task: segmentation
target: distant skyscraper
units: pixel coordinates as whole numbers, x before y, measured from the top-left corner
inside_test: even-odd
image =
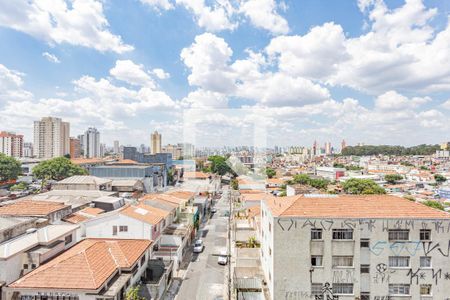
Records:
[[[102,143],[100,145],[99,157],[104,157],[107,151],[107,149],[106,144]]]
[[[347,147],[346,141],[343,139],[341,143],[341,151]]]
[[[64,122],[59,118],[49,117],[45,117],[38,121],[34,121],[34,155],[38,158],[50,158],[63,156],[70,153],[70,125],[68,122]]]
[[[162,139],[161,134],[156,131],[155,132],[151,134],[151,152],[152,154],[161,153],[161,145]]]
[[[33,144],[30,142],[25,142],[24,145],[23,152],[23,156],[26,157],[33,157],[34,153],[33,152]]]
[[[114,154],[119,154],[120,152],[120,144],[118,140],[115,140],[114,143],[113,148]]]
[[[81,154],[81,151],[80,140],[76,138],[72,137],[70,139],[70,157],[73,158],[80,158]]]
[[[325,145],[325,153],[326,155],[330,155],[332,152],[331,142],[326,142]]]
[[[98,130],[94,127],[91,127],[86,131],[82,137],[83,151],[84,157],[89,158],[101,157],[100,146],[100,134]]]
[[[312,156],[316,156],[318,153],[318,145],[316,139],[313,144],[312,151]]]
[[[23,135],[16,135],[15,133],[7,132],[0,132],[0,153],[2,153],[8,156],[10,156],[18,158],[23,157]]]

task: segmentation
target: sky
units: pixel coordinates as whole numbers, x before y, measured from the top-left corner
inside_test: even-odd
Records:
[[[110,146],[115,139],[126,145],[150,144],[150,133],[156,129],[163,134],[163,144],[195,140],[196,146],[251,145],[262,130],[266,145],[311,145],[315,139],[320,143],[332,142],[336,147],[343,138],[351,145],[356,143],[406,145],[450,141],[450,1],[444,0],[168,0],[0,0],[0,129],[24,134],[27,141],[32,141],[33,121],[45,116],[59,117],[71,123],[71,135],[76,136],[91,126],[97,127],[102,135],[102,141]]]

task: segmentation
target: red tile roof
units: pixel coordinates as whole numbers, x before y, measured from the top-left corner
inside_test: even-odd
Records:
[[[127,269],[131,268],[150,246],[152,242],[148,240],[104,239],[85,239],[55,258],[24,276],[11,284],[10,287],[15,288],[69,289],[95,290],[99,288],[113,275],[120,269]]]
[[[0,207],[0,215],[19,216],[46,216],[54,212],[64,209],[68,208],[69,206],[62,203],[43,201],[26,200],[22,200],[17,202]]]
[[[345,195],[334,197],[305,197],[301,195],[287,197],[276,197],[264,200],[266,204],[272,212],[274,216],[287,217],[332,218],[417,218],[421,219],[436,218],[441,218],[450,219],[450,214],[446,212],[431,208],[422,204],[413,202],[403,198],[387,195]]]

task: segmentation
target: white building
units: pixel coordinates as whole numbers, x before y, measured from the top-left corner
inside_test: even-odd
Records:
[[[95,128],[91,126],[82,136],[82,140],[81,144],[83,149],[84,156],[87,158],[94,158],[101,157],[100,140],[100,135],[99,131]]]
[[[120,154],[120,144],[118,140],[115,140],[113,143],[113,150],[114,154]]]
[[[450,288],[450,260],[449,256],[450,244],[450,214],[402,198],[384,195],[376,196],[331,196],[318,198],[311,198],[298,196],[266,199],[261,204],[261,259],[271,299],[337,299],[341,300],[360,299],[448,299]]]
[[[23,150],[24,144],[23,139],[23,135],[17,135],[14,133],[1,131],[0,134],[0,153],[2,153],[8,156],[10,156],[18,158],[23,157]]]
[[[64,122],[59,118],[45,117],[38,121],[34,121],[34,155],[38,158],[51,158],[63,156],[70,153],[70,125],[68,122]]]
[[[332,181],[338,180],[339,178],[344,176],[346,171],[346,169],[344,168],[324,167],[317,167],[316,170],[316,175]]]
[[[23,157],[24,157],[28,158],[33,157],[33,144],[29,142],[24,142],[23,147]]]

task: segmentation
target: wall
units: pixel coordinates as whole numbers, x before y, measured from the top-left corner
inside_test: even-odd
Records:
[[[151,234],[152,230],[151,225],[134,219],[121,214],[115,214],[106,217],[102,217],[95,219],[91,220],[85,223],[85,233],[86,237],[114,238],[148,239],[151,239]],[[117,231],[117,235],[113,235],[113,226],[118,226],[122,225],[128,226],[128,232],[119,232],[119,227]]]
[[[370,292],[370,299],[395,299],[388,294],[389,283],[410,284],[411,299],[420,299],[420,284],[432,284],[433,299],[447,299],[450,288],[450,220],[421,220],[365,219],[330,219],[274,218],[273,274],[274,280],[274,285],[269,285],[274,299],[315,299],[311,294],[311,283],[321,283],[324,289],[331,288],[334,283],[354,283],[354,295],[332,295],[335,299],[350,300],[360,296],[360,292]],[[344,268],[332,268],[332,255],[349,255],[354,256],[354,267]],[[333,228],[350,228],[354,230],[353,241],[332,241],[332,232]],[[388,240],[388,229],[410,229],[409,241],[404,241],[393,242]],[[389,256],[410,256],[410,266],[403,268],[389,268]],[[323,228],[323,241],[310,241],[310,228]],[[311,269],[311,255],[323,255],[323,267]],[[432,241],[428,242],[420,242],[419,237],[420,229],[431,229]],[[432,268],[420,268],[420,256],[431,256]],[[360,274],[360,263],[370,265],[370,274]],[[370,239],[368,248],[361,248],[360,243],[361,237]],[[265,272],[271,267],[270,261],[262,259]],[[266,233],[264,218],[262,218],[263,229]],[[263,243],[270,243],[270,239],[263,239]]]

